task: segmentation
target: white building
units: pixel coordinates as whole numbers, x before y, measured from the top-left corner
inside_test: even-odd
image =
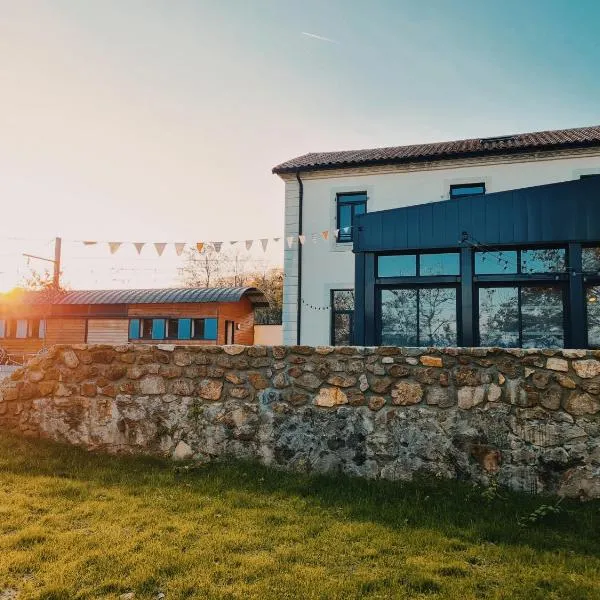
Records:
[[[513,135],[508,136],[356,151],[311,153],[286,161],[272,170],[285,181],[285,237],[297,239],[301,234],[307,237],[304,244],[285,245],[285,278],[283,312],[284,343],[318,345],[352,342],[348,337],[352,322],[351,293],[355,285],[352,234],[353,215],[357,214],[457,198],[461,196],[503,191],[571,180],[600,173],[600,126],[584,128]],[[339,232],[338,236],[331,234],[326,241],[312,234],[324,231]]]

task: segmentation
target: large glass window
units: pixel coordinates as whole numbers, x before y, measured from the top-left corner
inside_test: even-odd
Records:
[[[600,285],[594,285],[586,288],[587,327],[588,337],[588,346],[595,347],[600,347]]]
[[[356,216],[366,213],[367,194],[364,192],[357,193],[343,193],[337,194],[337,225],[338,233],[337,242],[352,242],[352,229],[354,225],[354,220]]]
[[[331,334],[331,344],[335,346],[338,345],[351,345],[353,332],[354,304],[354,290],[331,290],[331,309],[332,313]]]
[[[485,183],[475,183],[473,184],[459,184],[450,186],[450,198],[454,199],[462,197],[469,196],[485,194]]]
[[[512,274],[519,273],[528,274],[551,273],[561,273],[566,271],[566,252],[564,248],[550,248],[548,249],[508,250],[483,250],[475,252],[475,274],[479,275],[498,274]]]
[[[457,293],[455,288],[441,287],[424,287],[417,289],[385,289],[381,291],[381,344],[386,345],[411,346],[451,346],[457,344]]]
[[[516,347],[562,347],[564,343],[563,312],[563,294],[561,288],[554,286],[513,286],[509,287],[480,287],[479,292],[479,343],[483,346]]]

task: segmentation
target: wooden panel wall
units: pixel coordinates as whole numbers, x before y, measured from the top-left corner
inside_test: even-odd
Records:
[[[85,343],[86,331],[86,318],[64,318],[62,319],[52,318],[47,321],[46,345],[61,344],[72,344]]]
[[[128,342],[128,333],[129,323],[128,319],[89,319],[87,331],[87,343],[92,344],[123,344]]]

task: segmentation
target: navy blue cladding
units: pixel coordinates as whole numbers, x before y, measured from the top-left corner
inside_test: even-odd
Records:
[[[564,243],[569,241],[596,242],[600,240],[600,178],[585,179],[494,193],[370,213],[357,217],[357,223],[361,230],[354,246],[354,252],[361,252],[456,247],[464,230],[472,238],[485,245]]]

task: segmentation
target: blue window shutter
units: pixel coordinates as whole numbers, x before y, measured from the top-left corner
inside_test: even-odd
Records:
[[[204,334],[205,332],[204,338],[208,340],[217,340],[217,330],[218,320],[215,318],[207,318],[204,322]]]
[[[179,320],[179,334],[178,339],[187,340],[191,339],[191,318],[183,318]]]
[[[139,339],[140,335],[140,323],[139,319],[131,319],[129,322],[129,338],[132,339]]]
[[[161,340],[165,338],[165,319],[153,319],[152,332],[152,339]]]

